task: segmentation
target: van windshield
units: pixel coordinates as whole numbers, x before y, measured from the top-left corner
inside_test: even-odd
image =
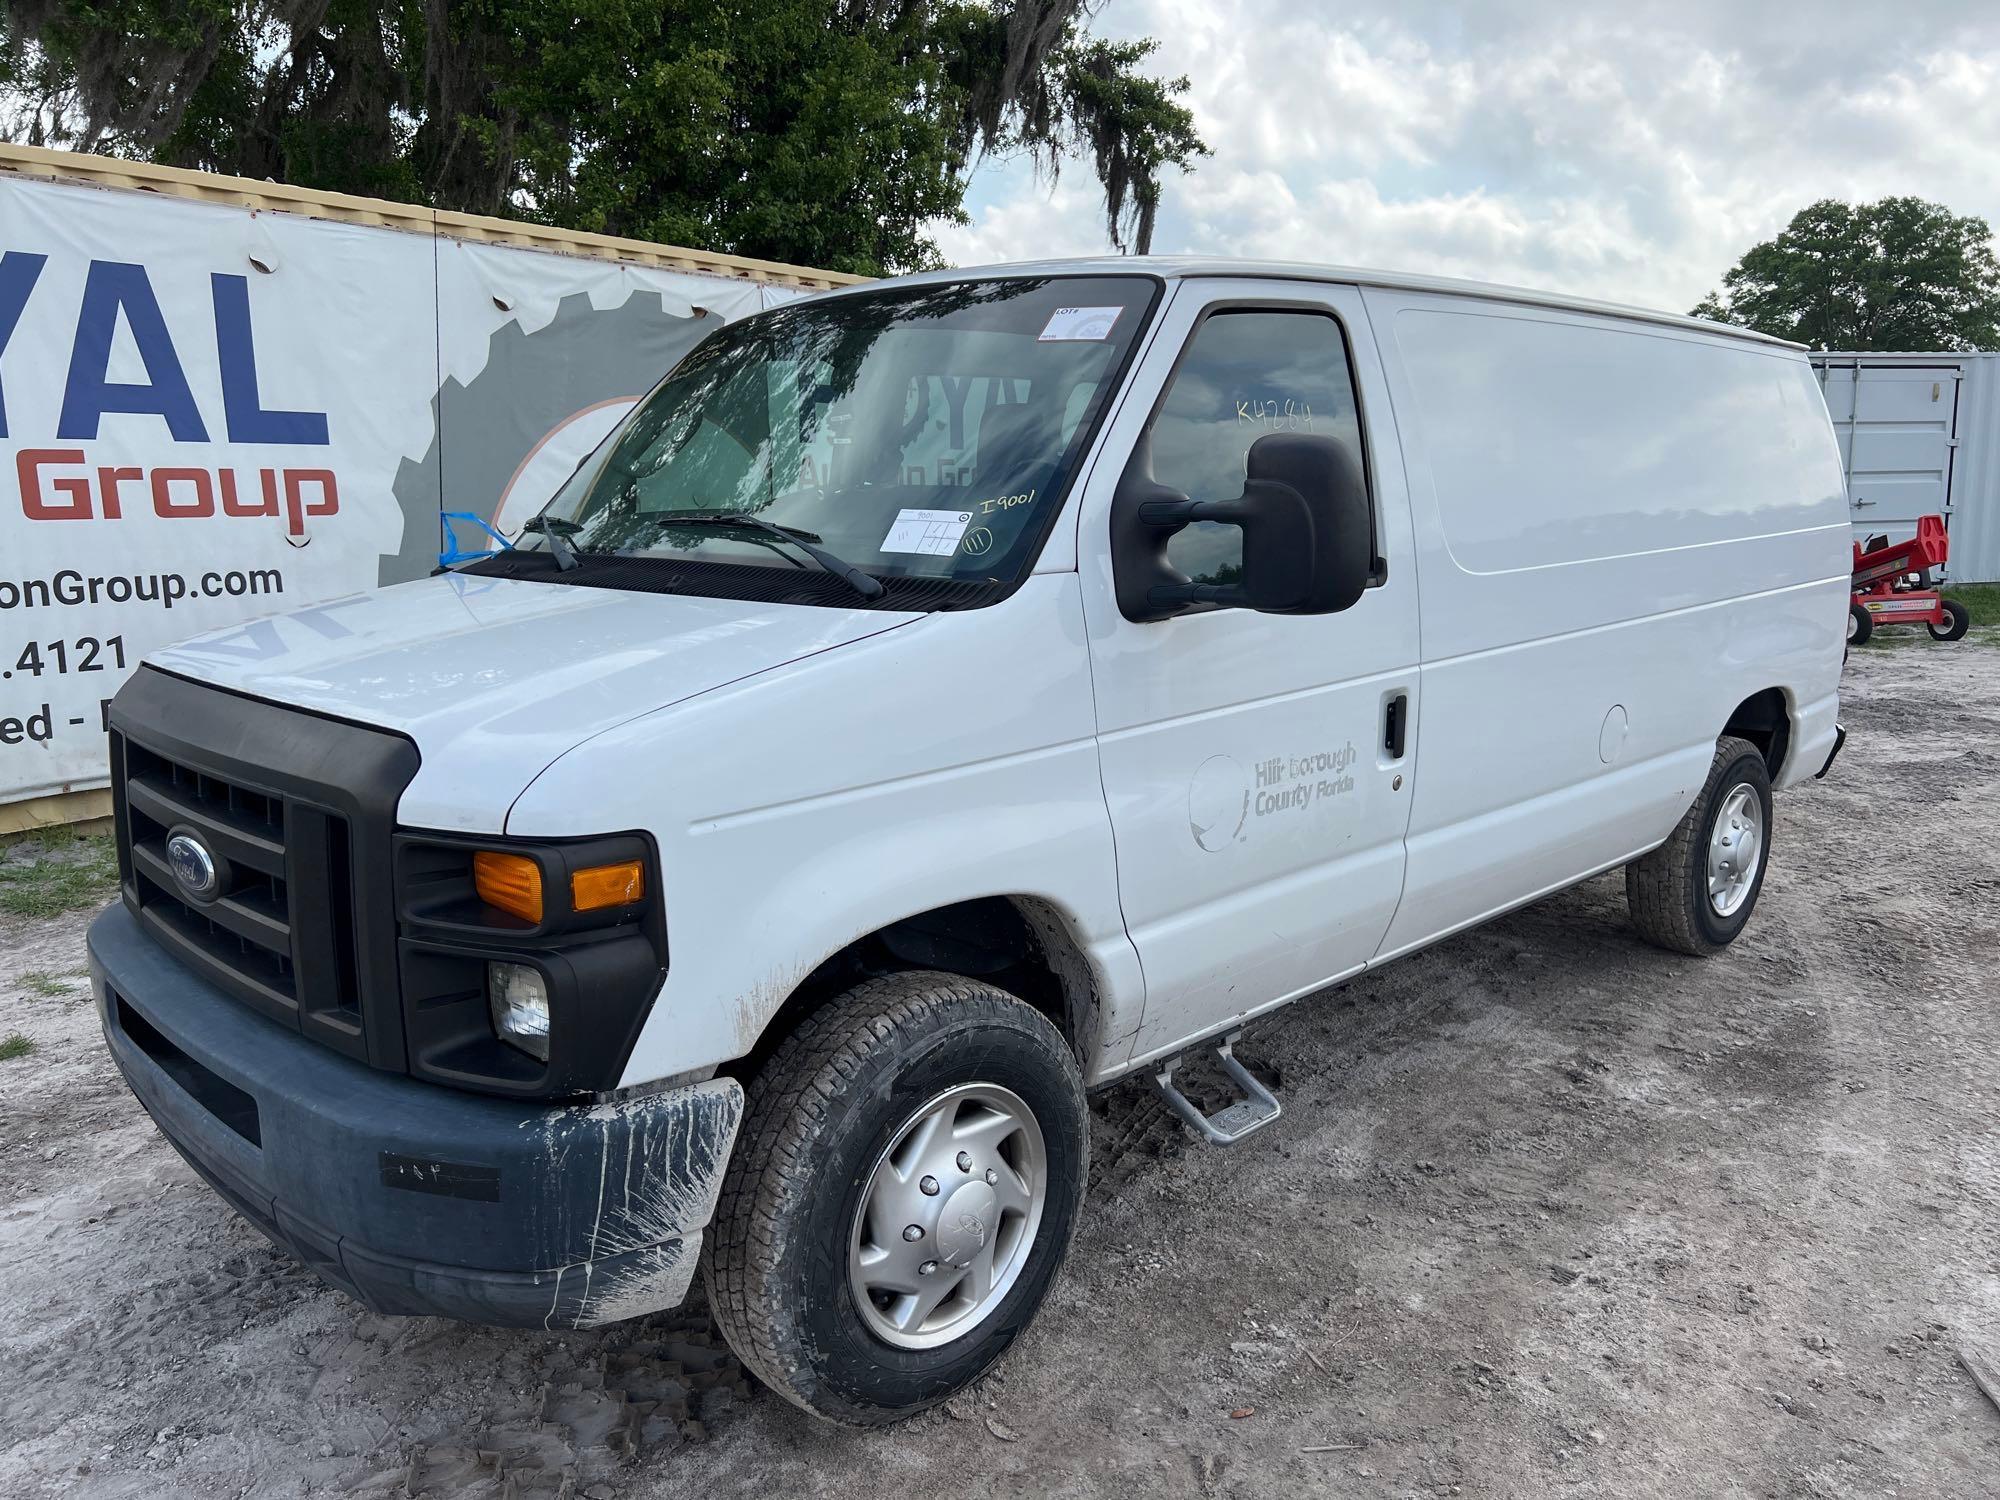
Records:
[[[625,420],[553,498],[542,526],[565,537],[580,563],[560,581],[584,585],[628,571],[592,562],[607,557],[823,571],[809,554],[766,526],[728,524],[722,517],[747,517],[782,528],[887,585],[903,579],[1007,584],[1031,566],[1143,323],[1158,283],[1147,276],[984,280],[897,287],[794,304],[726,326],[697,347]],[[733,592],[728,577],[702,569],[706,588]],[[523,545],[564,550],[544,533]]]

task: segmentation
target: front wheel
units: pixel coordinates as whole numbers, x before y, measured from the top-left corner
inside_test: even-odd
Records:
[[[855,1426],[891,1423],[941,1401],[985,1373],[1034,1316],[1066,1252],[1087,1177],[1087,1120],[1080,1070],[1055,1026],[1025,1002],[990,985],[946,974],[919,971],[868,981],[811,1015],[783,1042],[750,1085],[745,1121],[722,1187],[704,1258],[711,1308],[735,1353],[773,1389],[816,1415]]]
[[[1942,623],[1926,625],[1933,639],[1945,642],[1957,641],[1966,634],[1970,623],[1969,612],[1961,601],[1945,597],[1940,601],[1944,616]]]
[[[1705,784],[1665,844],[1626,866],[1628,907],[1639,935],[1656,946],[1695,956],[1709,956],[1729,944],[1745,925],[1759,895],[1771,848],[1772,802],[1769,773],[1761,751],[1743,739],[1727,735],[1718,741]]]

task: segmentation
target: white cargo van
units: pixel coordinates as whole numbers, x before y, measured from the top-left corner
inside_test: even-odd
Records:
[[[939,1400],[985,1371],[1036,1311],[1069,1243],[1086,1182],[1086,1090],[1149,1075],[1199,1132],[1226,1143],[1276,1118],[1279,1103],[1228,1054],[1245,1021],[1588,876],[1623,865],[1638,933],[1684,955],[1722,950],[1751,916],[1773,844],[1773,794],[1831,763],[1848,594],[1848,517],[1829,415],[1803,351],[1734,329],[1503,288],[1299,266],[1121,259],[927,275],[816,297],[724,327],[689,355],[571,477],[520,546],[441,576],[207,636],[151,657],[110,712],[125,899],[91,928],[92,969],[111,1052],[160,1128],[237,1210],[373,1309],[539,1327],[591,1327],[677,1304],[701,1264],[713,1313],[745,1362],[784,1396],[841,1422],[887,1422]],[[1245,1097],[1205,1118],[1173,1086],[1175,1060],[1217,1046]]]

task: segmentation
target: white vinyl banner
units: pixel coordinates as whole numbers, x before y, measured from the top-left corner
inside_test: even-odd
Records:
[[[789,288],[89,186],[0,178],[0,802],[105,784],[104,704],[147,651],[195,633],[425,575],[440,557],[440,512],[469,512],[508,530],[535,510],[626,409],[713,326],[797,294]],[[455,525],[469,551],[492,545],[475,526]]]

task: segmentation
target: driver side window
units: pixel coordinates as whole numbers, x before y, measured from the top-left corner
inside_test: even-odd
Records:
[[[1225,309],[1209,315],[1196,330],[1152,427],[1152,475],[1158,482],[1198,500],[1228,499],[1243,491],[1249,447],[1258,438],[1272,432],[1295,431],[1336,437],[1359,459],[1362,449],[1346,344],[1340,324],[1331,314],[1300,310]],[[1196,583],[1229,584],[1240,580],[1242,531],[1234,526],[1205,522],[1186,526],[1170,540],[1167,556],[1173,565]]]

